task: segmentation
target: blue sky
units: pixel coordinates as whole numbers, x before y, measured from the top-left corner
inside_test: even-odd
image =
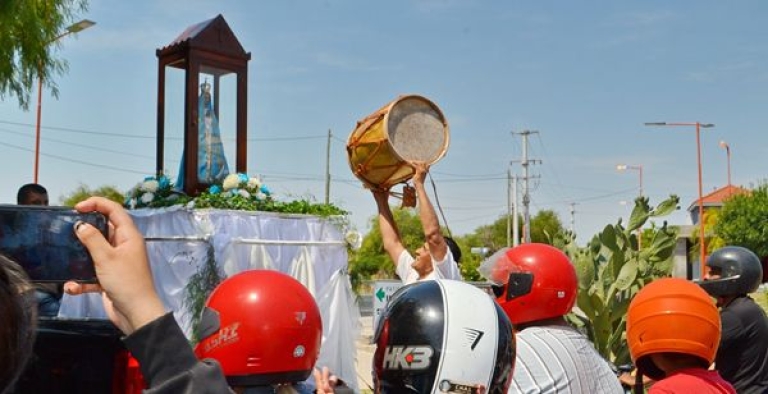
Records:
[[[768,95],[768,4],[757,1],[724,2],[720,1],[408,1],[149,1],[91,0],[89,11],[81,16],[98,22],[95,27],[60,41],[59,54],[69,61],[69,72],[57,79],[61,95],[56,100],[45,90],[43,100],[40,182],[48,188],[54,202],[82,183],[90,186],[113,185],[125,191],[155,170],[157,49],[168,44],[188,26],[222,14],[250,55],[248,95],[249,175],[260,174],[275,193],[285,199],[310,197],[323,201],[327,131],[331,129],[331,201],[352,212],[351,221],[364,233],[375,210],[373,199],[349,170],[345,143],[356,122],[399,95],[411,93],[428,97],[442,109],[450,125],[451,143],[446,156],[432,168],[440,205],[454,234],[466,234],[507,212],[507,172],[510,162],[522,158],[521,138],[511,133],[536,129],[529,141],[529,158],[542,161],[530,167],[532,215],[543,208],[556,211],[567,228],[573,222],[581,243],[631,211],[631,201],[639,192],[638,172],[617,172],[616,164],[643,165],[643,190],[654,205],[672,193],[679,195],[684,209],[697,197],[696,141],[694,127],[650,128],[642,124],[653,121],[714,123],[717,127],[701,131],[704,193],[727,184],[726,151],[717,144],[724,139],[731,147],[733,184],[753,186],[766,178]],[[0,202],[14,203],[17,186],[33,180],[35,110],[21,111],[14,97],[0,102],[0,150],[5,188],[0,193]],[[685,209],[667,217],[671,223],[690,224]],[[166,167],[175,176],[177,161]],[[522,174],[519,164],[512,164],[513,173]]]

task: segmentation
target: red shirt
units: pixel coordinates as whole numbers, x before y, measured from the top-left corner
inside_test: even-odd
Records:
[[[689,368],[680,370],[665,378],[655,383],[650,387],[649,394],[685,393],[708,394],[737,394],[732,385],[723,379],[717,371],[694,368]]]

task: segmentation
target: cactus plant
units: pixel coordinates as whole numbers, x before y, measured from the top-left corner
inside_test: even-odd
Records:
[[[576,310],[568,316],[569,321],[586,334],[603,357],[617,365],[629,362],[629,353],[625,342],[626,314],[631,299],[644,285],[657,278],[670,275],[678,229],[667,225],[666,221],[658,228],[654,227],[644,232],[643,249],[639,248],[636,232],[650,219],[667,215],[677,208],[679,201],[677,196],[672,195],[654,208],[650,207],[648,197],[637,197],[627,227],[623,226],[621,218],[615,225],[608,225],[598,234],[594,236],[586,247],[577,246],[571,233],[558,234],[552,241],[554,245],[560,247],[574,261],[579,281],[579,290]]]

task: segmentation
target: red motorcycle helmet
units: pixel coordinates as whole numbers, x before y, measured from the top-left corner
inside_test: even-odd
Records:
[[[198,331],[200,342],[196,345],[195,352],[199,358],[209,358],[217,360],[221,366],[229,384],[233,386],[260,386],[305,381],[310,375],[319,354],[322,336],[322,322],[318,307],[313,297],[305,286],[290,276],[274,270],[252,270],[239,273],[222,281],[209,296],[202,314]]]
[[[578,284],[575,268],[569,258],[560,250],[550,245],[538,243],[528,243],[512,248],[503,248],[482,263],[478,270],[493,283],[497,301],[515,325],[564,315],[570,312],[576,300]]]

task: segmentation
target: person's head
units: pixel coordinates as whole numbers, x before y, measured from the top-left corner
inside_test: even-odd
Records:
[[[653,281],[641,289],[632,300],[627,313],[626,334],[631,357],[639,372],[655,380],[660,380],[676,369],[694,366],[706,369],[713,361],[719,345],[721,333],[719,313],[713,301],[705,291],[694,283],[678,278],[664,278]]]
[[[426,276],[434,270],[432,259],[430,251],[430,247],[429,243],[425,241],[420,247],[415,250],[414,257],[414,261],[410,266],[422,277]]]
[[[453,257],[454,261],[458,264],[460,264],[462,255],[461,249],[453,238],[446,236],[445,235],[444,239]]]
[[[376,347],[373,359],[374,387],[376,393],[411,393],[456,392],[457,387],[483,387],[486,393],[506,393],[512,377],[516,352],[516,345],[512,324],[500,308],[487,293],[467,283],[450,280],[430,280],[415,283],[402,287],[393,295],[379,319],[374,336]]]
[[[710,255],[706,262],[709,272],[704,281],[698,283],[706,292],[720,300],[725,297],[743,295],[756,291],[762,280],[763,275],[761,262],[753,252],[745,248],[736,246],[726,246],[715,251]]]
[[[17,195],[17,205],[32,205],[49,206],[49,200],[47,190],[41,185],[34,183],[26,184],[19,188]]]
[[[503,248],[484,261],[477,270],[490,281],[498,302],[514,324],[519,325],[560,317],[570,312],[576,300],[578,285],[575,269],[569,258],[560,250],[550,245],[537,243],[528,243],[512,248]]]
[[[11,387],[20,375],[33,351],[36,323],[36,305],[34,295],[34,290],[23,270],[14,262],[0,253],[0,323],[0,375],[0,393],[4,392]]]
[[[415,252],[414,257],[414,261],[410,266],[423,277],[427,275],[434,270],[429,242],[425,241]],[[455,262],[459,265],[461,257],[461,251],[457,243],[451,237],[444,237],[448,249],[451,253]]]
[[[198,329],[200,341],[194,349],[198,357],[215,359],[219,362],[230,385],[244,387],[268,386],[303,381],[310,376],[319,355],[322,333],[322,323],[319,309],[313,297],[304,285],[288,275],[272,270],[251,270],[239,273],[224,280],[216,287],[207,300]]]

